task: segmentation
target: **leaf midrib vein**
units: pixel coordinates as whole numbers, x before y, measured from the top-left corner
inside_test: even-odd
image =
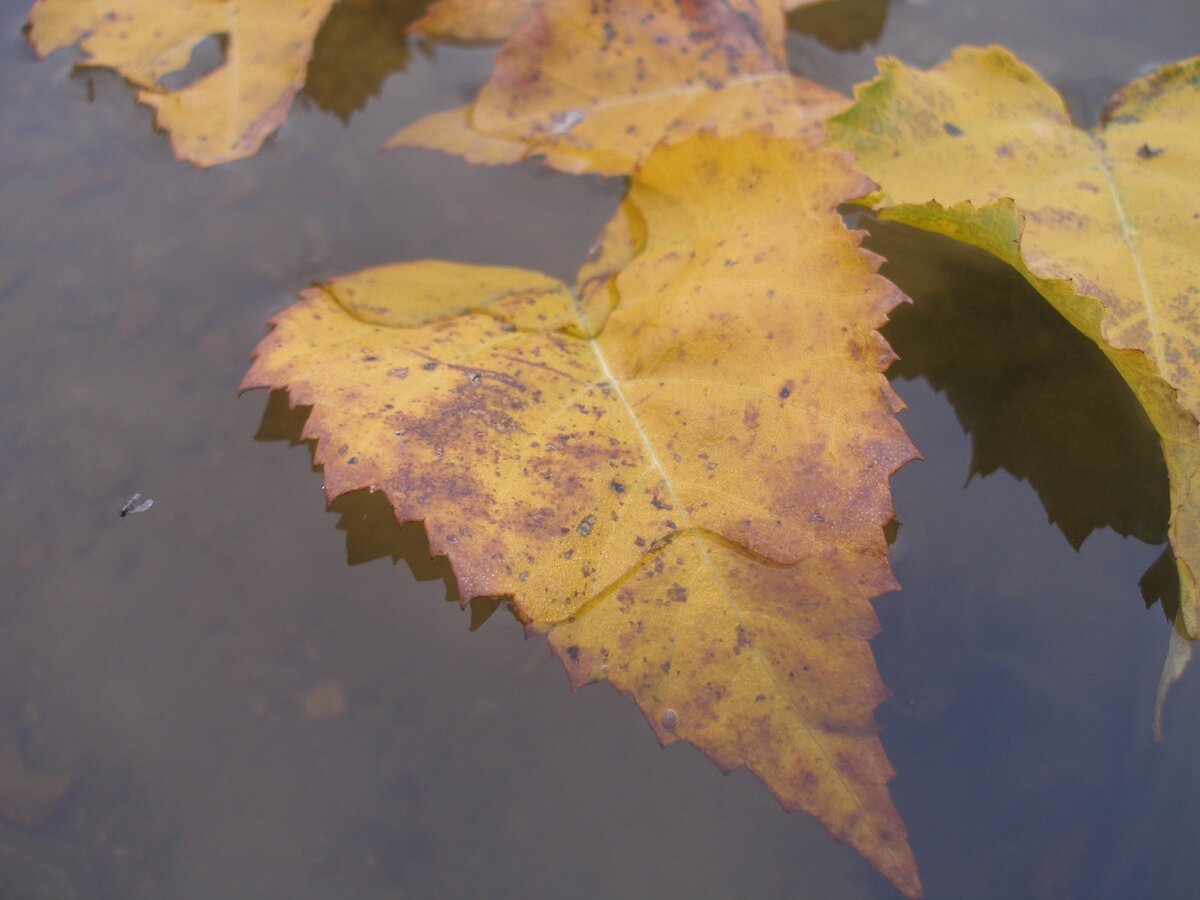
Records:
[[[725,600],[740,626],[745,627],[745,619],[740,608],[728,591],[724,579],[719,575],[701,535],[692,524],[686,510],[680,502],[672,482],[638,416],[626,397],[619,381],[614,375],[595,337],[590,337],[588,342],[604,377],[612,386],[615,394],[625,411],[648,455],[653,466],[659,473],[682,520],[681,527],[695,543],[711,579]],[[885,848],[886,853],[897,863],[891,845],[880,837],[870,816],[821,741],[777,679],[773,670],[758,648],[756,642],[751,642],[751,651],[778,694],[791,711],[794,718],[823,757],[860,814],[861,819]],[[673,625],[672,639],[677,633],[680,619],[678,615]],[[664,687],[664,696],[668,696],[670,673],[668,671],[668,683]],[[580,315],[581,326],[586,329],[586,321]]]
[[[1119,235],[1128,252],[1137,277],[1148,324],[1151,332],[1151,354],[1157,371],[1163,372],[1164,353],[1161,333],[1149,286],[1134,237],[1119,193],[1097,135],[1083,130],[1072,124],[1054,123],[1074,137],[1086,139],[1092,159],[1091,164],[1073,166],[1066,169],[1057,169],[1022,186],[1032,194],[1041,186],[1058,180],[1069,174],[1094,168],[1102,174],[1112,208],[1116,214]],[[1014,124],[1029,123],[1036,126],[1044,123],[1044,118],[1026,116],[1015,120],[999,120],[972,131],[973,135],[986,135],[1002,129],[1011,134]],[[908,153],[909,158],[943,149],[940,141],[930,140]],[[1014,198],[1020,213],[1022,202],[1021,198]],[[1111,311],[1105,308],[1106,320]],[[1027,253],[1026,248],[1022,247],[1022,254]]]
[[[1126,215],[1123,203],[1098,139],[1095,135],[1088,135],[1091,139],[1090,143],[1099,168],[1104,177],[1114,209],[1117,214],[1120,232],[1133,263],[1142,295],[1142,302],[1146,312],[1146,320],[1151,330],[1153,357],[1156,369],[1161,375],[1165,375],[1165,356],[1162,344],[1162,335],[1157,318],[1157,314],[1136,243]]]

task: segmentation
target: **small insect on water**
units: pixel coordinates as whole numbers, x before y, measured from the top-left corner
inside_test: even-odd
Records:
[[[150,509],[154,502],[152,498],[143,500],[141,493],[135,493],[125,502],[119,513],[119,517],[125,517],[130,514],[142,513]]]

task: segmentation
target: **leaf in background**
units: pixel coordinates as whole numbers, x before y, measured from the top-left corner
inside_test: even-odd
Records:
[[[539,0],[433,0],[424,16],[410,27],[410,32],[434,39],[473,42],[490,42],[506,40],[514,34],[527,19]],[[829,2],[829,0],[783,0],[783,9],[788,10]]]
[[[949,61],[925,73],[882,59],[879,78],[858,90],[855,106],[830,122],[830,141],[857,154],[860,167],[882,186],[872,200],[883,216],[974,244],[1010,263],[1069,321],[1100,346],[1138,398],[1162,439],[1171,491],[1169,537],[1179,572],[1181,602],[1176,627],[1188,638],[1196,637],[1200,560],[1200,276],[1200,58],[1169,66],[1131,84],[1111,100],[1099,128],[1089,133],[1073,125],[1058,94],[1003,48],[960,48]]]
[[[840,94],[789,74],[785,53],[785,23],[780,0],[708,0],[695,4],[596,3],[591,0],[544,0],[498,53],[491,77],[470,106],[427,116],[394,136],[388,145],[424,147],[462,156],[472,163],[505,164],[538,154],[552,167],[568,172],[629,173],[660,140],[671,144],[704,129],[724,135],[770,127],[778,137],[819,134],[819,121],[846,105]]]
[[[352,113],[364,107],[368,100],[379,93],[386,78],[407,65],[410,51],[404,35],[407,27],[420,15],[424,5],[423,0],[338,0],[317,35],[303,90],[322,109],[332,112],[344,121],[348,121]]]
[[[241,387],[287,388],[293,404],[313,406],[304,434],[315,440],[329,498],[363,487],[384,491],[400,521],[424,521],[432,553],[448,556],[463,598],[509,595],[528,629],[546,632],[574,687],[604,679],[635,698],[662,743],[690,740],[726,771],[744,765],[759,775],[788,810],[807,810],[911,896],[920,890],[905,830],[885,788],[891,774],[871,712],[885,695],[867,643],[879,628],[869,599],[894,588],[882,526],[892,517],[888,477],[915,454],[893,415],[900,405],[881,373],[893,357],[877,330],[902,295],[883,279],[834,210],[866,186],[839,155],[753,134],[725,140],[706,135],[655,152],[633,180],[624,223],[606,232],[620,251],[601,251],[584,283],[605,285],[580,306],[565,285],[538,273],[426,261],[368,270],[304,292],[299,303],[278,315]],[[604,279],[605,261],[633,257],[617,276]]]
[[[434,0],[428,7],[423,16],[409,27],[409,33],[433,39],[472,42],[493,42],[505,40],[512,36],[528,18],[537,0]]]
[[[29,15],[29,39],[39,57],[76,43],[89,55],[83,65],[111,68],[139,87],[138,101],[156,109],[156,125],[170,133],[176,156],[203,167],[252,156],[286,118],[293,99],[303,85],[316,33],[334,0],[214,0],[179,4],[156,0],[37,0]],[[224,39],[224,65],[177,91],[162,87],[162,78],[187,69],[194,47],[211,36]]]

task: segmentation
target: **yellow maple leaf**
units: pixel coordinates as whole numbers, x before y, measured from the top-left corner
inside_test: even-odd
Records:
[[[868,187],[841,157],[797,140],[702,135],[654,153],[638,175],[605,247],[584,270],[580,295],[542,273],[428,261],[375,268],[304,291],[299,302],[276,317],[241,388],[287,388],[293,404],[313,407],[303,435],[314,439],[329,498],[366,487],[385,493],[400,521],[423,521],[433,553],[449,557],[463,598],[508,595],[528,629],[545,632],[575,686],[602,679],[634,697],[663,744],[683,739],[704,750],[724,771],[744,765],[759,775],[788,810],[806,809],[912,897],[921,891],[912,855],[886,786],[891,774],[871,712],[885,695],[867,642],[879,629],[869,599],[894,588],[882,526],[892,517],[888,477],[915,453],[893,415],[900,405],[882,374],[893,356],[877,330],[901,296],[837,216],[836,205]]]
[[[498,53],[491,77],[470,106],[427,116],[393,136],[388,145],[425,147],[459,155],[474,163],[505,164],[533,155],[543,156],[548,165],[569,172],[629,173],[658,142],[674,143],[704,128],[722,135],[767,128],[779,136],[819,135],[819,121],[847,104],[841,94],[790,74],[786,62],[784,9],[778,0],[718,0],[695,6],[685,4],[664,9],[640,3],[597,4],[586,0],[543,0]]]
[[[1086,132],[1073,124],[1058,93],[1004,48],[967,48],[928,72],[914,70],[893,59],[880,60],[880,77],[857,91],[856,105],[829,123],[830,142],[855,152],[859,166],[881,186],[871,200],[885,217],[971,243],[1010,263],[1069,321],[1098,345],[1132,389],[1162,439],[1171,493],[1170,539],[1182,587],[1178,631],[1190,638],[1197,636],[1200,560],[1200,224],[1200,149],[1200,57],[1167,67],[1128,86],[1111,100],[1098,129]],[[1180,669],[1180,648],[1173,642],[1163,690]]]
[[[183,4],[152,0],[37,0],[29,15],[29,40],[40,57],[76,43],[89,55],[84,65],[110,67],[141,88],[137,100],[156,109],[156,124],[170,133],[176,156],[200,166],[210,166],[254,155],[268,136],[282,125],[295,96],[303,85],[316,33],[335,0],[201,0]],[[211,36],[224,37],[225,64],[178,91],[167,90],[159,83],[166,75],[186,69],[196,44]]]

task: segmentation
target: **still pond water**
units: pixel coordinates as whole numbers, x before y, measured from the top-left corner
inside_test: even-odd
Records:
[[[0,0],[0,731],[0,898],[801,897],[888,898],[892,889],[804,815],[786,815],[745,771],[725,777],[691,747],[661,751],[633,705],[604,686],[569,695],[561,667],[502,610],[459,612],[443,568],[425,558],[419,534],[390,527],[385,509],[356,497],[328,512],[292,416],[261,394],[233,394],[268,317],[309,281],[373,264],[423,257],[530,266],[568,278],[620,197],[620,183],[552,174],[532,165],[485,171],[430,153],[377,149],[398,126],[466,99],[488,74],[490,49],[404,47],[387,2],[352,4],[381,22],[341,21],[285,129],[257,158],[203,173],[178,162],[119,78],[71,73],[72,50],[37,63],[20,35],[28,0]],[[1168,631],[1159,609],[1145,610],[1137,581],[1161,551],[1164,485],[1142,422],[1091,351],[999,266],[902,229],[874,226],[871,247],[899,261],[887,270],[916,301],[888,331],[903,359],[893,382],[910,407],[902,422],[926,457],[893,479],[900,528],[895,566],[904,590],[875,602],[885,631],[872,643],[892,698],[877,711],[896,776],[892,786],[931,897],[1192,898],[1200,839],[1200,672],[1172,695],[1162,746],[1151,739],[1151,707]],[[1024,0],[964,3],[845,0],[859,34],[831,28],[832,10],[792,16],[794,67],[841,89],[870,75],[876,51],[931,65],[961,42],[1004,42],[1062,89],[1075,116],[1092,123],[1108,93],[1154,64],[1200,52],[1200,5],[1193,0]],[[122,502],[136,491],[156,501],[147,513],[118,518]]]

